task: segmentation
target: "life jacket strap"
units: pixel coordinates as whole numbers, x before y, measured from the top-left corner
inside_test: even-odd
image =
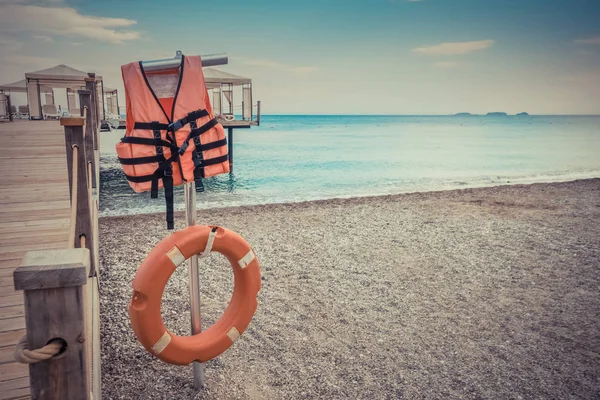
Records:
[[[165,193],[167,229],[174,229],[174,187],[173,183],[171,162],[172,162],[174,158],[179,158],[177,154],[162,162],[154,173],[150,175],[140,176],[132,176],[125,174],[125,177],[130,181],[136,183],[151,182],[151,198],[158,198],[158,183],[162,178]]]
[[[155,138],[146,138],[132,137],[128,137],[126,136],[121,139],[122,144],[123,143],[131,144],[150,145],[154,146],[158,143],[157,142]],[[163,146],[167,147],[171,147],[171,142],[170,142],[160,139],[160,145]]]
[[[202,179],[203,177],[199,168],[198,167],[199,163],[203,156],[200,150],[201,143],[199,138],[201,137],[197,136],[192,139],[194,144],[194,147],[192,151],[192,160],[194,164],[194,173],[195,189],[197,193],[204,192],[204,187]],[[192,130],[193,131],[197,129],[197,125],[195,121],[193,121],[189,124]],[[188,137],[184,143],[186,149],[190,138]]]
[[[188,113],[187,116],[176,121],[170,123],[144,122],[134,122],[134,129],[147,130],[160,129],[158,130],[165,131],[174,132],[180,129],[187,124],[198,119],[209,115],[208,111],[204,109],[201,109]]]
[[[159,166],[153,174],[142,176],[133,176],[125,175],[128,180],[135,183],[151,181],[151,198],[157,198],[159,182],[161,178],[165,192],[167,228],[174,229],[174,184],[172,174],[172,163],[177,162],[182,179],[186,181],[183,171],[180,158],[186,151],[191,141],[193,141],[194,147],[192,158],[195,167],[194,172],[194,179],[196,183],[196,191],[201,192],[205,190],[202,180],[204,176],[204,167],[228,161],[227,155],[210,159],[203,159],[203,151],[214,149],[227,145],[226,138],[205,144],[201,143],[200,136],[217,125],[218,121],[214,118],[205,124],[198,128],[195,120],[209,115],[206,110],[199,110],[189,113],[186,117],[169,124],[164,124],[157,121],[149,122],[138,122],[134,123],[134,129],[144,129],[153,131],[153,138],[126,137],[121,139],[122,143],[155,146],[156,156],[129,158],[118,158],[123,165],[137,165],[157,162]],[[181,146],[178,148],[174,133],[189,122],[191,129],[190,133]],[[163,147],[168,147],[171,151],[171,156],[168,160],[164,155]],[[162,138],[161,131],[167,131],[166,140]]]

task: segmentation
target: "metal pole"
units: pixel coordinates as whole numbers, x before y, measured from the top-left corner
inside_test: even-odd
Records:
[[[228,154],[229,158],[230,172],[233,172],[233,129],[232,127],[228,127]]]
[[[190,292],[191,314],[191,325],[192,335],[201,333],[200,305],[199,274],[198,271],[198,257],[195,255],[189,258],[189,276]],[[186,218],[188,227],[196,224],[196,200],[195,181],[184,184],[186,211]],[[198,362],[193,362],[194,388],[199,389],[203,388],[205,384],[204,365]]]

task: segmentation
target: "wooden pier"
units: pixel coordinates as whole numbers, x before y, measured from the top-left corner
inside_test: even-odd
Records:
[[[67,172],[63,129],[57,121],[44,121],[34,122],[17,120],[13,123],[0,123],[0,170],[5,171],[0,177],[0,399],[29,397],[30,388],[28,366],[14,361],[13,354],[16,344],[25,333],[24,301],[22,292],[14,290],[13,272],[20,263],[26,252],[32,250],[67,248],[70,219],[69,183]]]
[[[99,125],[91,91],[80,91],[81,105],[87,105],[85,118],[64,118],[60,121],[28,121],[0,122],[0,248],[0,399],[49,398],[100,398],[99,311],[98,307],[97,256],[97,192],[95,188],[98,176],[97,131]],[[41,348],[52,339],[59,338],[67,345],[62,346],[60,357],[29,364],[16,362],[14,356],[16,344],[27,334],[26,349]],[[74,211],[70,197],[75,196]],[[83,360],[85,368],[79,368]]]

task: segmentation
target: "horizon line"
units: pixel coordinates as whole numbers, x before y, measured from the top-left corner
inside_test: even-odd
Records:
[[[491,116],[505,116],[507,117],[516,116],[577,116],[600,117],[600,114],[536,114],[520,115],[516,114],[496,115],[479,114],[459,115],[461,113],[443,114],[341,114],[303,113],[299,114],[289,113],[274,113],[262,114],[261,112],[261,116],[368,116],[372,117],[379,116],[402,116],[407,117],[411,116],[422,117],[426,116],[437,117],[449,117],[447,116],[468,117],[472,116],[475,117],[482,116],[486,117]]]

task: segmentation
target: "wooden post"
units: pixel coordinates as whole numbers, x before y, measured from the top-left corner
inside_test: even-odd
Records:
[[[28,349],[39,349],[53,339],[60,339],[64,341],[63,353],[51,359],[35,363],[29,365],[31,396],[33,400],[42,399],[90,399],[90,391],[88,380],[88,368],[83,285],[86,285],[91,256],[87,249],[70,249],[68,250],[48,250],[28,252],[13,275],[15,290],[24,290],[25,313]]]
[[[96,165],[94,145],[94,127],[92,106],[91,99],[92,92],[88,90],[79,90],[80,104],[82,114],[87,107],[88,113],[85,122],[85,126],[84,138],[85,144],[86,164],[91,164],[92,177],[88,177],[92,180],[92,188],[96,188],[97,186],[95,169]]]
[[[90,91],[91,95],[90,100],[91,104],[90,108],[91,114],[89,121],[90,121],[92,125],[93,139],[93,149],[98,151],[98,138],[97,133],[99,129],[99,118],[98,103],[96,83],[95,77],[95,73],[88,73],[88,78],[85,78],[86,84],[86,90]]]
[[[230,169],[230,172],[233,172],[233,129],[232,127],[228,127],[228,153]]]
[[[257,126],[260,126],[261,107],[261,101],[257,101]]]
[[[81,240],[81,236],[85,236],[85,246],[90,250],[91,256],[91,265],[90,276],[96,276],[97,272],[94,230],[94,226],[92,223],[91,200],[91,191],[88,191],[87,183],[88,179],[87,174],[87,159],[83,133],[84,118],[80,117],[67,117],[60,119],[60,124],[64,126],[65,134],[65,140],[70,193],[72,193],[73,181],[73,164],[77,163],[78,170],[77,181],[77,208],[75,226],[74,247],[80,247]],[[77,160],[73,160],[73,147],[78,146],[78,156]],[[71,197],[71,204],[75,200]]]
[[[6,95],[7,101],[7,106],[9,117],[9,121],[13,122],[13,117],[11,109],[11,104],[10,95]]]

